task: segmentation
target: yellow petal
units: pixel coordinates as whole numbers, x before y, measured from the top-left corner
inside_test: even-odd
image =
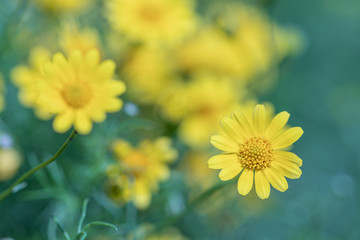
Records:
[[[234,153],[238,151],[239,149],[239,147],[237,143],[236,143],[232,140],[224,136],[220,135],[216,135],[212,136],[210,141],[212,145],[220,150],[227,152],[232,152]]]
[[[109,96],[116,96],[120,95],[126,91],[126,85],[122,81],[111,79],[113,80],[109,80],[106,84],[106,94]]]
[[[251,134],[251,127],[249,122],[246,116],[240,112],[236,111],[235,110],[232,114],[232,118],[234,118],[237,122],[239,126],[240,130],[241,129],[240,133],[241,133],[243,138],[245,139],[249,137]]]
[[[145,209],[150,205],[151,199],[151,194],[149,186],[143,181],[137,179],[135,180],[134,189],[135,187],[134,199],[135,205],[140,209]]]
[[[236,154],[220,154],[222,155],[218,155],[214,156],[208,160],[208,167],[212,169],[220,169],[224,168],[228,166],[239,162],[238,157]]]
[[[288,120],[290,115],[288,112],[284,111],[275,116],[272,120],[266,131],[265,136],[270,140],[278,135],[282,129],[286,124]]]
[[[253,185],[254,171],[252,170],[244,169],[239,178],[237,187],[238,189],[239,194],[243,195],[247,195],[250,191],[251,190]]]
[[[273,187],[278,190],[282,192],[286,191],[288,188],[288,184],[284,176],[279,173],[276,169],[271,168],[267,168],[263,170],[267,178],[270,182]]]
[[[227,135],[238,143],[240,143],[239,144],[244,142],[244,139],[241,134],[241,130],[238,125],[236,121],[236,120],[226,117],[224,117],[221,121],[221,127],[225,134]]]
[[[93,49],[89,51],[85,54],[84,60],[86,64],[89,69],[96,67],[100,60],[100,57],[99,52],[97,49]]]
[[[89,116],[83,111],[77,111],[75,117],[75,122],[74,126],[76,130],[78,133],[83,134],[87,134],[91,131],[92,127],[92,123]]]
[[[114,62],[110,60],[105,60],[107,61],[102,62],[98,67],[96,71],[98,78],[99,79],[103,80],[103,81],[111,79],[114,73],[116,66]]]
[[[123,104],[122,100],[118,98],[109,98],[111,99],[107,99],[105,103],[105,110],[109,112],[116,112],[120,110],[122,108]]]
[[[276,159],[280,159],[285,161],[289,161],[294,163],[298,166],[301,167],[303,162],[301,158],[300,158],[295,154],[291,152],[286,151],[276,150],[274,153],[274,158]]]
[[[222,169],[219,174],[219,178],[223,181],[225,181],[229,180],[233,178],[240,173],[240,171],[244,168],[239,164],[241,163],[236,163]]]
[[[70,129],[70,128],[74,122],[74,112],[70,110],[57,115],[54,119],[53,122],[53,127],[55,131],[59,133],[63,133]]]
[[[254,131],[256,134],[263,135],[265,131],[266,123],[266,111],[264,105],[260,104],[257,104],[255,107],[253,114],[253,117]]]
[[[301,177],[302,172],[299,167],[295,164],[288,161],[282,162],[284,161],[275,160],[271,162],[271,166],[272,168],[276,168],[279,172],[280,173],[286,177],[292,179],[297,179]]]
[[[81,52],[82,51],[76,50],[75,50],[71,52],[69,56],[69,64],[75,69],[80,68],[78,67],[82,64],[83,56]]]
[[[272,145],[274,149],[282,149],[287,147],[291,145],[295,142],[302,136],[303,132],[302,128],[298,127],[294,127],[287,130],[283,133],[277,137],[272,141]]]
[[[262,199],[266,199],[269,197],[270,191],[270,185],[269,181],[263,171],[256,171],[255,174],[255,186],[257,195]]]

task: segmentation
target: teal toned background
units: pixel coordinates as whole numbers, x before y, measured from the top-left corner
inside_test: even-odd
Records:
[[[267,1],[257,1],[276,22],[297,26],[304,34],[306,39],[306,48],[299,57],[284,60],[281,64],[278,81],[272,89],[260,95],[260,101],[268,101],[274,104],[277,112],[285,110],[291,114],[290,124],[304,128],[304,135],[294,146],[294,151],[303,159],[302,176],[299,180],[289,180],[289,188],[284,194],[273,189],[268,200],[259,200],[253,193],[245,198],[237,194],[235,184],[229,186],[211,197],[197,210],[192,211],[174,225],[189,239],[201,240],[209,239],[218,240],[245,239],[268,240],[308,239],[327,240],[360,239],[360,217],[359,192],[360,154],[359,147],[360,119],[360,0],[339,0],[281,0]],[[19,192],[0,202],[0,238],[10,237],[14,239],[56,239],[56,228],[51,216],[56,216],[66,229],[74,233],[80,215],[82,202],[85,198],[90,197],[87,221],[100,220],[112,223],[121,229],[117,234],[111,229],[98,227],[89,231],[89,239],[101,239],[100,234],[116,240],[143,222],[155,223],[172,211],[172,203],[181,207],[190,196],[188,192],[181,173],[175,171],[169,180],[162,183],[159,193],[154,196],[152,204],[147,211],[137,212],[131,203],[120,209],[107,199],[103,192],[104,177],[102,173],[113,160],[109,149],[110,141],[116,137],[138,140],[144,137],[158,136],[159,132],[171,135],[173,128],[165,129],[157,123],[139,116],[133,117],[123,111],[108,116],[104,124],[96,124],[89,136],[78,136],[58,161],[31,177]],[[58,20],[47,16],[35,9],[31,2],[23,0],[19,8],[14,8],[17,1],[0,0],[0,69],[6,82],[6,107],[0,116],[0,130],[12,135],[15,147],[23,155],[23,162],[18,175],[52,155],[64,141],[67,135],[54,133],[50,121],[41,121],[34,116],[33,111],[22,106],[17,99],[17,90],[9,80],[10,69],[25,61],[33,36],[38,43],[40,31],[52,26]],[[107,24],[105,20],[96,18],[103,13],[99,9],[89,14],[88,22],[96,25],[98,29]],[[30,33],[24,33],[24,39],[13,40],[12,36],[17,35],[20,28],[11,26],[17,19],[26,26]],[[201,12],[211,1],[198,1],[198,7]],[[5,189],[14,179],[0,183],[0,190]],[[175,146],[182,152],[182,145],[176,142]],[[204,214],[207,210],[217,214]],[[219,203],[221,197],[227,200]],[[98,1],[100,8],[104,4]],[[26,45],[17,45],[18,41]]]

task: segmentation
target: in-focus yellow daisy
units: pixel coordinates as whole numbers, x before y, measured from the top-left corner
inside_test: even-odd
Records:
[[[46,82],[41,91],[38,102],[39,106],[52,114],[56,115],[53,124],[54,130],[61,133],[66,131],[73,126],[81,134],[86,134],[90,132],[92,128],[92,122],[101,122],[105,120],[107,112],[116,112],[120,110],[123,104],[122,100],[118,98],[126,89],[125,84],[121,81],[113,79],[113,75],[115,70],[115,63],[109,59],[100,63],[100,58],[99,53],[96,49],[88,51],[85,55],[78,50],[71,52],[67,60],[62,53],[57,53],[53,56],[52,60],[44,64],[44,77]]]
[[[117,140],[112,147],[119,164],[112,165],[109,167],[108,172],[110,187],[108,191],[109,196],[116,202],[124,202],[133,201],[137,208],[144,209],[150,205],[152,193],[158,190],[158,182],[168,179],[170,175],[170,171],[167,165],[176,159],[178,153],[175,149],[171,147],[171,139],[164,137],[154,140],[156,141],[143,140],[136,149],[131,144],[124,140]]]
[[[258,196],[262,199],[268,198],[270,193],[270,184],[276,189],[282,192],[288,189],[288,184],[285,178],[296,179],[300,177],[302,173],[299,167],[302,167],[302,161],[296,154],[286,151],[290,146],[302,136],[303,130],[299,127],[286,128],[286,124],[290,114],[284,111],[278,114],[272,119],[268,117],[264,105],[256,105],[252,115],[245,115],[241,112],[235,111],[228,117],[224,117],[221,122],[222,134],[210,137],[212,145],[226,153],[210,158],[208,162],[209,168],[216,169],[221,169],[219,176],[221,180],[226,181],[231,179],[241,173],[237,184],[239,194],[243,195],[247,195],[254,185]]]
[[[191,2],[188,0],[111,0],[108,5],[109,19],[114,29],[118,30],[134,40],[156,43],[176,43],[192,32],[195,27],[195,16]]]
[[[75,23],[69,22],[64,23],[60,33],[60,42],[59,44],[66,54],[68,54],[72,51],[79,50],[85,54],[88,51],[95,48],[99,49],[100,45],[99,42],[99,38],[98,34],[95,29],[87,28],[80,29]]]

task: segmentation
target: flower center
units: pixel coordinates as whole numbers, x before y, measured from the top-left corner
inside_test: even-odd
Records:
[[[81,108],[85,106],[90,100],[92,96],[92,93],[90,88],[87,84],[81,83],[76,83],[65,87],[63,91],[62,90],[62,95],[66,103],[71,107],[75,109]]]
[[[139,14],[141,18],[147,21],[153,22],[157,22],[161,17],[161,12],[157,7],[153,6],[145,6],[140,9]]]
[[[133,172],[133,174],[141,173],[142,172],[148,167],[149,163],[148,157],[145,155],[140,153],[136,153],[136,152],[125,158],[124,159],[124,160],[129,168],[129,170]]]
[[[247,141],[243,144],[240,145],[240,149],[238,155],[240,163],[246,168],[250,170],[261,170],[269,166],[271,161],[273,160],[273,155],[274,151],[271,147],[270,143],[262,137],[252,137]]]

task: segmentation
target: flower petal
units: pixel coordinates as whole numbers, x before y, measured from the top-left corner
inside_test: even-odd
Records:
[[[276,150],[274,153],[274,158],[276,159],[280,159],[284,161],[289,161],[294,163],[298,165],[297,166],[301,167],[303,162],[301,158],[300,158],[295,154],[291,152],[286,151]]]
[[[282,192],[286,191],[288,188],[288,184],[284,176],[279,173],[276,169],[271,168],[267,168],[263,170],[265,174],[268,179],[273,187],[278,190]]]
[[[106,99],[105,103],[105,107],[104,105],[106,111],[111,112],[115,112],[119,111],[122,107],[123,105],[123,101],[121,99],[117,98],[109,98],[111,99]]]
[[[272,120],[266,131],[265,136],[270,140],[278,135],[283,127],[285,126],[288,120],[290,115],[288,112],[284,111],[275,116]]]
[[[219,178],[223,181],[225,181],[229,180],[233,178],[240,173],[240,172],[243,168],[240,163],[236,163],[222,169],[219,174]]]
[[[111,79],[114,73],[116,66],[116,65],[113,61],[109,60],[106,60],[100,64],[96,70],[96,74],[98,77],[98,79],[103,81]]]
[[[237,187],[238,189],[239,194],[243,195],[247,195],[250,191],[252,189],[254,176],[254,170],[244,169],[239,178]]]
[[[70,128],[74,122],[74,112],[70,110],[57,115],[54,119],[53,122],[53,127],[55,131],[59,133],[63,133],[70,129]]]
[[[224,117],[221,121],[221,127],[225,134],[240,144],[244,142],[244,139],[241,134],[241,127],[240,129],[236,121],[236,120],[226,117]]]
[[[276,160],[274,160],[271,164],[271,166],[275,168],[283,175],[288,178],[293,179],[299,179],[302,173],[301,169],[295,164],[291,162],[287,161],[282,161],[278,159]]]
[[[255,174],[255,186],[257,195],[262,199],[266,199],[269,197],[270,191],[270,185],[269,181],[263,171],[256,171]]]
[[[253,117],[254,131],[256,134],[263,135],[265,131],[266,125],[266,111],[264,105],[260,104],[257,104],[255,107],[253,114]]]
[[[272,145],[274,149],[282,149],[287,147],[291,145],[295,142],[302,136],[303,132],[302,128],[300,127],[294,127],[287,130],[283,133],[277,137],[272,141]]]
[[[211,157],[208,161],[208,167],[212,169],[221,169],[238,162],[238,156],[235,154],[220,154],[222,155],[218,155]]]
[[[78,111],[77,113],[76,111],[75,122],[74,126],[76,130],[77,131],[81,134],[87,134],[91,131],[92,127],[92,123],[89,116],[87,116],[85,112],[81,111]]]
[[[238,151],[239,149],[239,147],[237,143],[236,143],[232,140],[224,136],[220,135],[216,135],[212,136],[210,141],[212,145],[220,150],[227,152],[230,152],[234,153]]]
[[[251,135],[251,127],[249,122],[246,116],[240,112],[236,111],[235,110],[232,114],[232,118],[234,118],[237,122],[239,124],[239,128],[241,129],[240,133],[241,133],[243,138],[246,139]]]

